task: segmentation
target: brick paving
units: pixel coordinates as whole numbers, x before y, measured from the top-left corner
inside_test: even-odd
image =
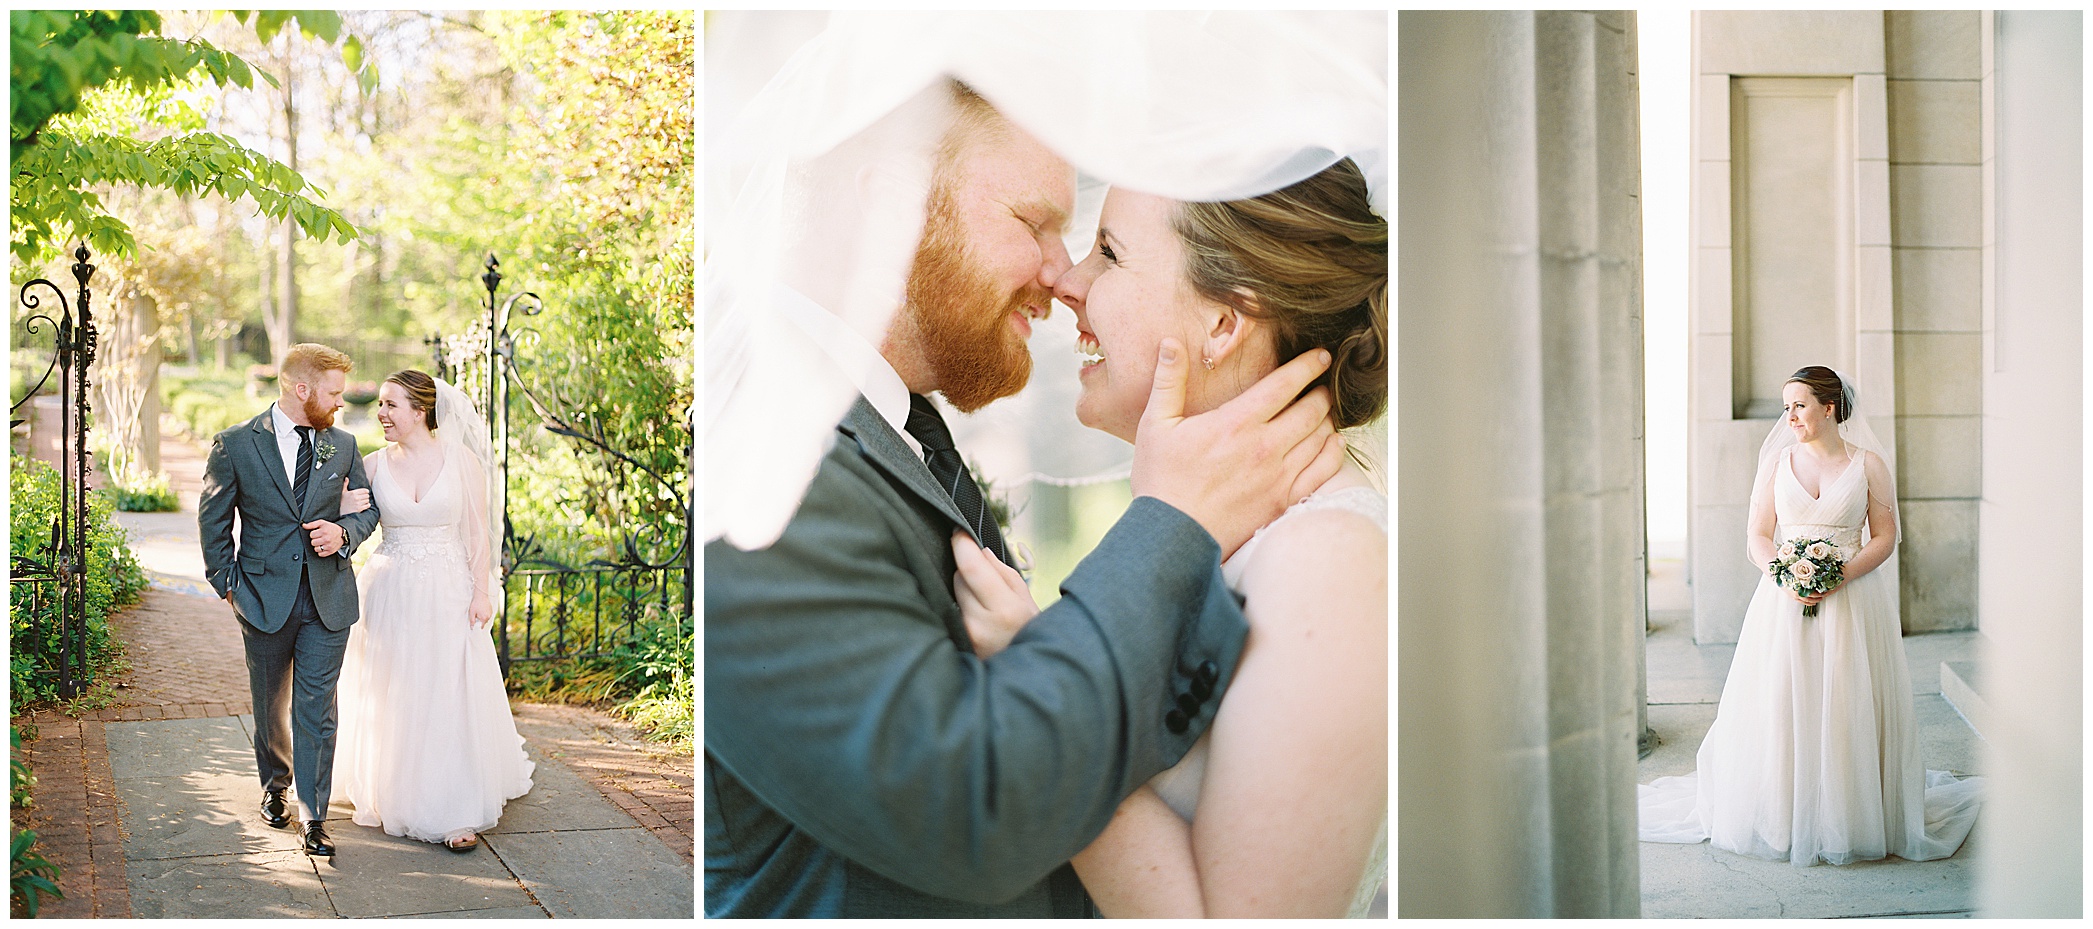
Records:
[[[37,777],[32,810],[16,811],[19,826],[37,830],[39,851],[62,870],[58,883],[67,896],[45,900],[39,916],[58,918],[128,918],[132,916],[104,724],[113,721],[212,718],[246,714],[251,708],[241,636],[228,608],[221,601],[155,586],[136,605],[111,618],[112,629],[133,669],[119,681],[113,705],[69,716],[50,708],[12,721],[34,727],[37,738],[24,740],[23,754]],[[689,863],[694,860],[694,758],[690,754],[667,753],[645,740],[627,723],[589,708],[514,703],[519,730],[543,753],[560,760]],[[163,461],[192,521],[202,451],[169,435],[163,442]]]
[[[687,753],[672,753],[644,740],[633,726],[600,712],[581,707],[538,704],[517,704],[514,711],[519,729],[530,742],[588,780],[602,795],[694,865],[694,756]]]

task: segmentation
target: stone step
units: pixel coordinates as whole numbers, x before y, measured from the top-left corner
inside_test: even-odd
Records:
[[[1942,662],[1940,683],[1942,695],[1962,716],[1980,736],[1986,736],[1990,721],[1990,711],[1982,695],[1981,676],[1978,662],[1971,660]]]

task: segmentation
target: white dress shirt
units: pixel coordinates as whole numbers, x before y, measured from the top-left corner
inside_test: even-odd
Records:
[[[289,486],[295,488],[297,481],[297,454],[300,441],[296,429],[296,425],[281,408],[279,403],[271,406],[273,426]],[[318,430],[313,430],[313,439],[317,455]]]
[[[802,294],[786,286],[778,285],[772,302],[782,315],[833,359],[842,370],[851,376],[859,391],[920,458],[922,446],[905,428],[910,409],[911,394],[891,364],[862,334],[840,318]]]

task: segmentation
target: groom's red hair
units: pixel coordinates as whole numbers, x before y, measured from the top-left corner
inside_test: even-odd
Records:
[[[300,343],[291,347],[285,356],[280,369],[280,377],[284,382],[309,383],[323,372],[333,370],[348,372],[354,367],[349,355],[319,343]]]

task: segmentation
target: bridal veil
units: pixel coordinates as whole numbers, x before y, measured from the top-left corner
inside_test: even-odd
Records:
[[[777,37],[771,25],[816,22],[765,13],[708,14],[707,89],[762,86],[707,136],[703,443],[706,535],[747,549],[769,545],[791,517],[854,394],[857,372],[839,370],[773,302],[777,287],[797,289],[878,346],[897,308],[922,225],[935,145],[952,119],[946,78],[963,81],[1090,179],[1091,215],[1102,184],[1119,185],[1188,201],[1252,197],[1299,181],[1348,156],[1366,173],[1376,208],[1386,215],[1388,16],[1375,12],[928,13],[832,13],[811,38]],[[781,48],[804,41],[776,72],[752,48]]]

